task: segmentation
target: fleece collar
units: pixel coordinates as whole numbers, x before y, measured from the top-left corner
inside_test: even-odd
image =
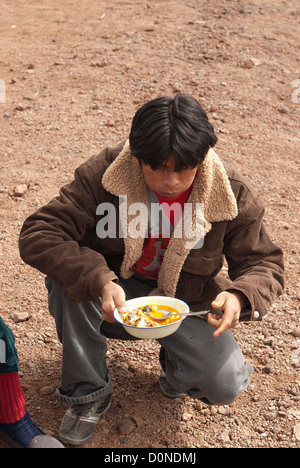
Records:
[[[196,217],[196,210],[193,210],[192,224],[191,228],[198,240],[200,228],[204,236],[211,230],[212,223],[232,220],[238,215],[237,203],[234,195],[224,166],[217,154],[211,148],[198,170],[188,202],[194,206],[198,203],[203,203],[204,209],[204,226],[199,226]],[[129,207],[135,203],[142,203],[147,207],[147,192],[145,182],[141,168],[136,163],[136,159],[131,155],[129,141],[127,141],[119,155],[106,171],[103,176],[102,182],[104,189],[117,197],[127,195],[127,213],[120,213],[122,222],[126,221],[128,225],[138,215],[134,210],[130,213]],[[176,237],[176,228],[164,255],[158,279],[158,286],[163,294],[174,297],[181,270],[184,263],[192,247],[193,243],[190,236],[186,237],[187,230],[182,229],[182,235]],[[122,278],[129,278],[133,273],[131,268],[141,256],[145,237],[141,236],[133,238],[126,236],[124,240],[125,248],[125,253],[121,271]],[[142,224],[147,226],[147,218]]]

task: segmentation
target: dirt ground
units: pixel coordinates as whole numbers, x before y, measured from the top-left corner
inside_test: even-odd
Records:
[[[249,388],[231,406],[210,408],[187,397],[181,400],[168,400],[162,396],[158,387],[158,345],[154,340],[132,343],[113,341],[108,342],[108,360],[115,386],[112,407],[98,425],[94,437],[86,448],[196,448],[227,447],[295,448],[300,446],[300,437],[299,232],[300,80],[300,8],[298,0],[219,1],[215,0],[107,0],[1,0],[0,17],[0,117],[1,126],[0,187],[0,268],[1,276],[0,314],[15,333],[20,360],[22,386],[26,392],[28,409],[33,419],[43,428],[56,437],[66,407],[57,401],[54,394],[60,378],[61,348],[57,338],[53,320],[49,315],[43,276],[20,261],[18,249],[19,232],[25,218],[56,195],[60,187],[72,179],[74,168],[107,145],[113,145],[127,137],[134,111],[146,101],[158,96],[186,92],[197,98],[206,110],[219,138],[216,150],[223,159],[230,161],[255,185],[266,207],[266,225],[272,239],[284,249],[286,266],[286,289],[263,322],[240,324],[234,333],[246,357],[256,368]]]

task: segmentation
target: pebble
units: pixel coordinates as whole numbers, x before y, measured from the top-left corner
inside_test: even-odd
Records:
[[[220,106],[215,105],[211,105],[210,110],[211,112],[215,112],[218,111],[219,107]]]
[[[275,343],[275,338],[273,337],[268,337],[263,340],[263,344],[267,346],[273,347]]]
[[[141,417],[134,415],[133,417],[132,415],[132,419],[138,428],[140,428],[144,426],[145,425],[145,421]]]
[[[263,417],[268,421],[272,421],[276,419],[277,415],[277,412],[275,411],[266,411],[262,413]]]
[[[293,429],[293,432],[295,437],[297,441],[300,441],[300,423],[298,424],[296,424]]]
[[[26,312],[13,312],[10,317],[15,323],[23,322],[29,320],[29,314]]]
[[[300,326],[297,326],[297,328],[296,326],[292,332],[292,335],[295,337],[299,338],[300,336]]]
[[[244,62],[243,67],[243,68],[247,69],[251,69],[253,66],[257,66],[260,65],[260,61],[258,59],[254,58],[252,58],[248,59],[248,60]]]
[[[24,196],[28,189],[27,184],[21,184],[17,186],[13,189],[13,195],[17,197],[20,197]]]
[[[39,390],[39,393],[42,395],[49,395],[54,393],[54,387],[50,385],[48,385],[43,387]]]
[[[231,414],[231,411],[230,407],[226,406],[221,406],[219,407],[218,408],[218,413],[222,415],[227,416]]]
[[[184,412],[182,415],[181,420],[184,421],[189,421],[193,418],[193,414],[190,412]]]
[[[114,127],[115,125],[115,123],[113,119],[108,119],[106,124],[108,128],[109,127]]]
[[[264,369],[262,369],[264,373],[269,374],[270,374],[274,372],[274,367],[272,365],[268,365],[264,367],[262,368]]]
[[[118,431],[120,435],[127,435],[131,433],[134,430],[135,426],[135,425],[132,419],[127,419],[129,418],[125,419],[120,423],[118,427]]]
[[[248,134],[243,133],[239,134],[239,136],[240,138],[245,140],[250,138]]]
[[[220,440],[223,444],[224,443],[230,442],[230,436],[228,432],[224,431],[220,434]]]

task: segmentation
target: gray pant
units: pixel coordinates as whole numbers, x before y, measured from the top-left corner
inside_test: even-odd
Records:
[[[169,383],[175,390],[212,405],[223,405],[232,403],[240,392],[248,386],[253,369],[251,365],[245,362],[241,351],[231,332],[227,331],[218,338],[212,337],[213,329],[205,320],[195,317],[191,317],[183,322],[175,333],[157,341],[161,344],[160,362]],[[106,338],[115,338],[123,340],[134,340],[119,323],[109,323],[103,320],[101,312],[101,298],[97,303],[87,302],[78,304],[70,301],[65,293],[54,281],[47,277],[46,284],[49,295],[49,310],[55,319],[58,336],[63,346],[63,351],[61,385],[57,390],[58,399],[68,404],[92,402],[103,398],[112,392],[112,384],[105,358],[107,349]],[[152,287],[133,277],[119,282],[125,291],[127,299],[148,295]]]

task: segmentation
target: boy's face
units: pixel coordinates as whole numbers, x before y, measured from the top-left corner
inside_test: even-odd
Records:
[[[154,170],[148,165],[141,163],[141,168],[146,182],[149,188],[157,193],[162,197],[171,199],[176,197],[191,187],[197,172],[198,167],[191,169],[187,169],[180,172],[175,172],[175,160],[172,155],[166,162],[155,170]]]

